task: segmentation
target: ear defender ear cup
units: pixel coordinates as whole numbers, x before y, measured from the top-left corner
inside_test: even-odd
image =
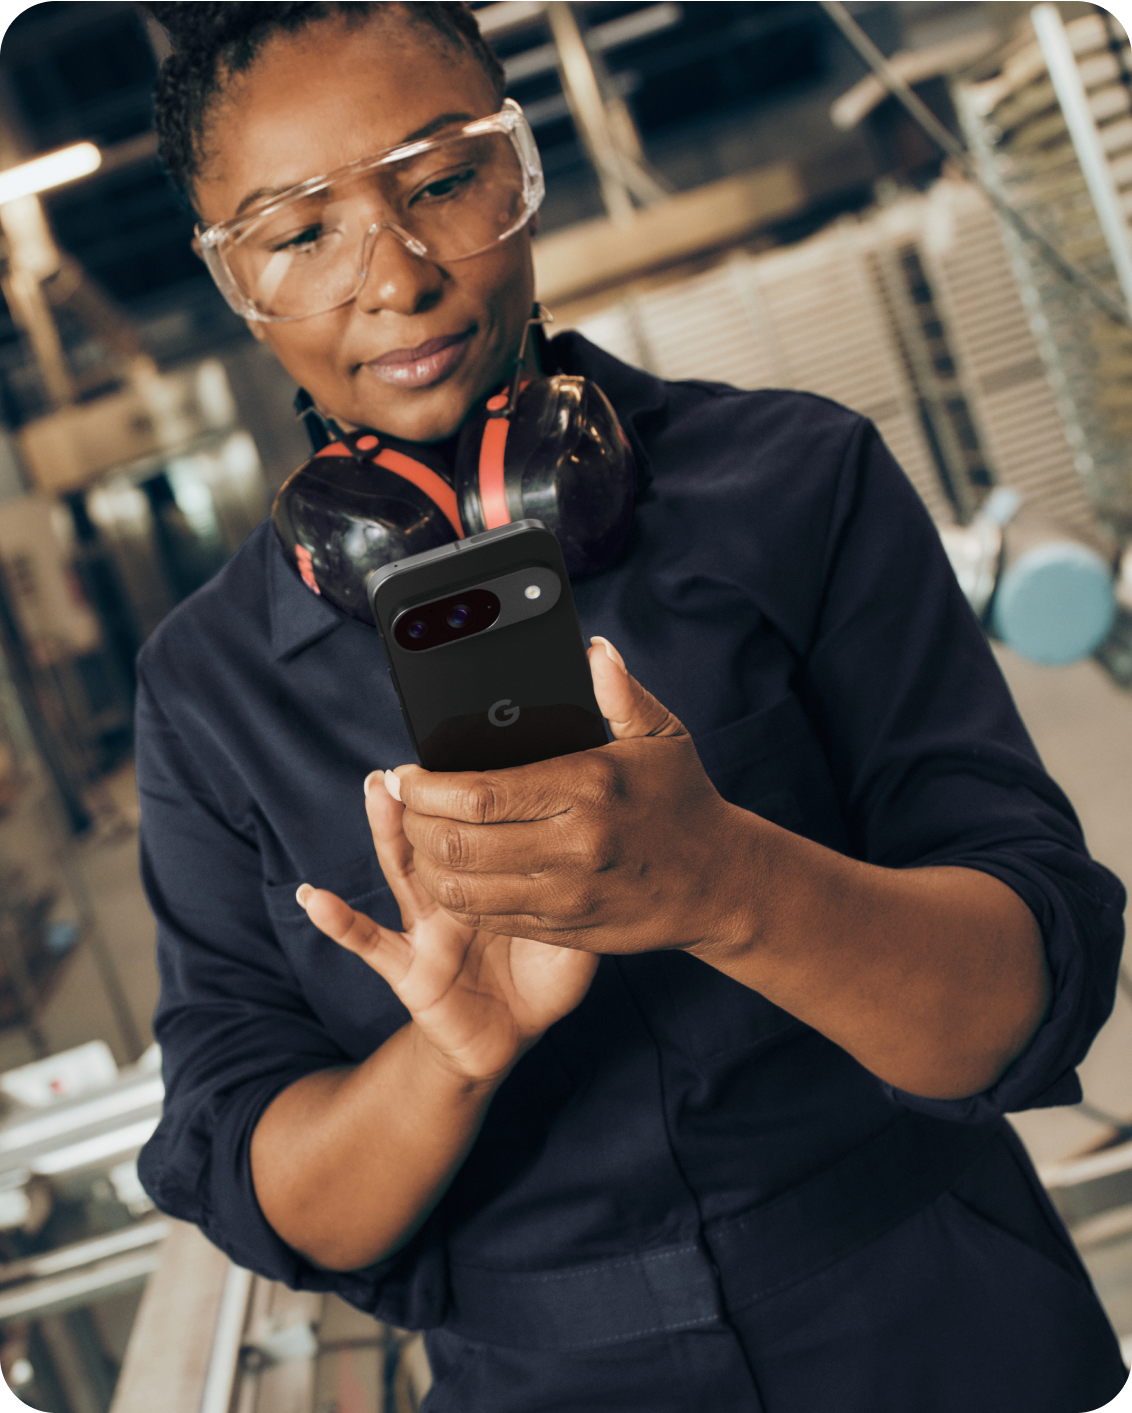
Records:
[[[558,375],[528,382],[519,395],[511,418],[497,414],[508,404],[506,394],[496,394],[466,425],[459,440],[455,477],[461,522],[468,536],[525,518],[539,518],[558,538],[569,574],[592,573],[610,563],[624,546],[633,518],[635,479],[631,453],[610,402],[594,382],[578,376]]]
[[[454,541],[462,536],[454,490],[439,460],[426,446],[412,446],[412,456],[399,449],[390,438],[359,431],[326,446],[288,478],[276,496],[272,510],[274,526],[288,558],[308,587],[339,609],[373,627],[373,615],[364,589],[371,572],[394,560]]]

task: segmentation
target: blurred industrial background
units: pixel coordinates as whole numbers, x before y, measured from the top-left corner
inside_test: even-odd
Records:
[[[1132,52],[1119,21],[1099,5],[1004,3],[509,3],[474,7],[538,136],[549,184],[536,251],[540,294],[556,320],[660,376],[810,389],[873,417],[927,504],[1048,766],[1076,804],[1095,855],[1132,883],[1132,129]],[[308,451],[289,380],[225,305],[190,248],[193,217],[159,168],[149,97],[167,38],[129,3],[34,4],[12,21],[0,48],[0,1218],[0,1368],[25,1403],[59,1413],[376,1413],[417,1407],[429,1380],[420,1345],[332,1300],[295,1295],[236,1269],[194,1232],[152,1212],[133,1163],[161,1108],[160,1062],[148,1026],[156,995],[152,927],[138,883],[131,747],[133,657],[156,623],[232,555]],[[1083,1071],[1086,1103],[1016,1119],[1132,1356],[1132,968]],[[71,149],[69,173],[24,165]]]

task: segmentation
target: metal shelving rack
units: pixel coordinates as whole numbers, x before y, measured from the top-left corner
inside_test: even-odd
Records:
[[[1113,295],[1132,304],[1132,59],[1126,33],[1111,15],[1086,15],[1062,25],[1054,6],[1038,5],[1032,13],[1035,28],[1007,50],[994,77],[956,87],[956,99],[967,137],[985,179]],[[1074,463],[1099,517],[1125,545],[1132,536],[1132,328],[1121,327],[1051,269],[1033,243],[1005,225],[1002,234],[1067,437],[1074,450]]]

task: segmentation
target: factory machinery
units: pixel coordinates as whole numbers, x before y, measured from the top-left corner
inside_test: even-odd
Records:
[[[96,1041],[0,1075],[0,1099],[8,1107],[0,1131],[0,1359],[7,1382],[25,1401],[58,1413],[209,1413],[415,1413],[431,1381],[421,1341],[373,1321],[334,1297],[297,1293],[232,1266],[196,1229],[156,1214],[137,1177],[136,1155],[160,1119],[163,1091],[157,1047],[120,1070],[106,1044]]]
[[[4,501],[0,524],[0,564],[22,652],[39,689],[31,710],[47,712],[52,733],[68,753],[73,775],[90,778],[112,761],[111,746],[129,744],[134,657],[147,636],[174,605],[212,576],[267,511],[267,492],[256,444],[239,420],[223,363],[212,357],[166,374],[144,366],[119,390],[89,402],[64,404],[19,428],[14,444],[34,491]]]

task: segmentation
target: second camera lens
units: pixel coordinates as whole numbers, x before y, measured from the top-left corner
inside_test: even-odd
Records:
[[[446,618],[448,625],[453,628],[463,628],[471,618],[471,610],[467,605],[457,604],[448,611]]]

